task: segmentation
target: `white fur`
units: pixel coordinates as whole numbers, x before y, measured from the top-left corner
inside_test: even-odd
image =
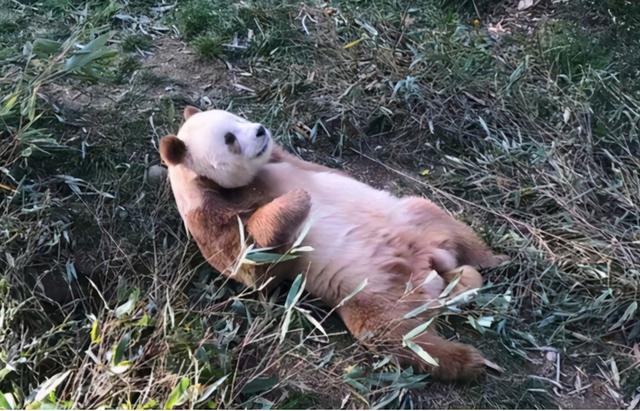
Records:
[[[187,155],[185,159],[185,165],[199,175],[208,177],[221,186],[227,188],[235,188],[249,184],[259,170],[269,159],[273,145],[271,135],[267,129],[264,136],[256,137],[257,131],[261,125],[257,123],[250,122],[231,113],[221,110],[213,110],[197,113],[188,118],[176,136],[183,141],[187,148]],[[237,154],[231,152],[225,142],[225,136],[228,132],[234,134],[242,152]],[[260,150],[265,150],[259,155]]]
[[[384,191],[378,190],[354,179],[340,174],[302,170],[286,162],[266,164],[263,169],[264,176],[278,196],[295,189],[303,189],[310,193],[312,202],[310,219],[314,222],[303,242],[313,248],[312,252],[301,255],[299,268],[307,270],[307,289],[315,295],[320,295],[328,303],[335,304],[359,286],[364,279],[368,279],[368,292],[385,293],[394,277],[380,267],[394,258],[395,247],[385,246],[383,238],[386,234],[393,235],[399,231],[416,231],[417,243],[428,238],[420,234],[420,228],[406,223],[404,200]],[[445,284],[441,277],[437,276],[421,286],[428,295],[436,298],[444,288]]]

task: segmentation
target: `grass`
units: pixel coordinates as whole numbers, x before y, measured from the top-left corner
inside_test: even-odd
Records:
[[[629,407],[640,400],[638,287],[640,283],[639,83],[637,70],[639,14],[631,2],[581,0],[568,4],[546,1],[521,13],[500,1],[430,1],[423,4],[388,0],[317,3],[250,1],[240,3],[196,0],[179,3],[51,0],[0,3],[1,168],[0,173],[0,408],[338,408],[524,408]],[[486,273],[487,285],[471,306],[440,317],[443,333],[475,344],[506,371],[470,385],[444,385],[395,366],[382,353],[370,354],[356,344],[333,315],[322,322],[323,333],[315,326],[330,310],[306,293],[293,305],[287,303],[290,283],[271,293],[250,293],[209,269],[184,231],[167,185],[155,173],[158,138],[177,129],[185,103],[230,109],[268,124],[284,145],[306,158],[348,170],[358,178],[401,194],[427,195],[473,226],[494,249],[512,256],[510,264]]]

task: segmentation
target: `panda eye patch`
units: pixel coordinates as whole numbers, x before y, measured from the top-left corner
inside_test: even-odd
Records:
[[[229,145],[233,144],[236,140],[236,137],[233,133],[227,132],[224,137],[225,141],[225,144]]]

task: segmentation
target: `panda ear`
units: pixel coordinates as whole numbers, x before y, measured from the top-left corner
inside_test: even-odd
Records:
[[[193,115],[197,113],[201,112],[201,110],[193,106],[189,105],[187,106],[186,106],[183,112],[183,116],[184,120],[186,120],[190,118]]]
[[[174,135],[169,135],[164,137],[160,141],[160,155],[163,161],[169,165],[176,165],[182,162],[186,154],[187,150],[185,143]]]

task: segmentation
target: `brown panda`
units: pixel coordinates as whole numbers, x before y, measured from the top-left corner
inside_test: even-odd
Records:
[[[306,290],[336,309],[353,336],[370,346],[382,347],[402,362],[432,373],[434,377],[444,380],[467,379],[480,375],[488,362],[471,346],[443,339],[431,327],[408,341],[402,338],[433,315],[442,291],[451,280],[458,279],[451,295],[482,286],[482,277],[475,268],[495,266],[506,258],[494,255],[471,229],[426,199],[415,197],[399,198],[385,191],[377,190],[338,171],[301,160],[277,146],[267,128],[222,110],[201,111],[189,106],[184,111],[185,122],[177,135],[161,139],[160,153],[169,170],[169,178],[181,217],[209,263],[222,273],[249,286],[256,286],[267,274],[281,280],[303,271],[306,278]],[[283,264],[277,264],[267,272],[253,265],[244,266],[237,260],[242,247],[240,227],[244,227],[249,238],[257,246],[287,249],[305,226],[309,227],[303,242],[312,249]],[[427,363],[414,353],[422,349],[437,361],[437,365]],[[430,308],[415,316],[406,314],[426,305]],[[403,346],[412,345],[413,351]]]

